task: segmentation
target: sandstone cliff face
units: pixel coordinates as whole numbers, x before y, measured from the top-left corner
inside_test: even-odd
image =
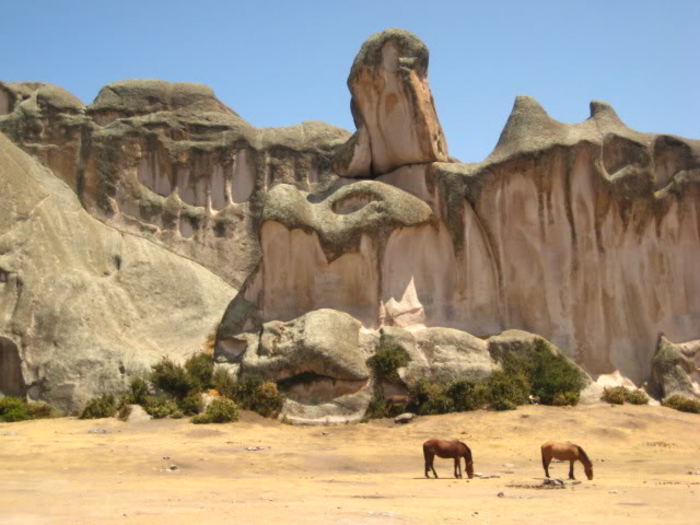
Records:
[[[36,190],[4,191],[1,227],[0,280],[4,324],[0,326],[0,379],[5,391],[26,391],[71,405],[97,389],[86,369],[104,370],[105,384],[118,386],[136,365],[112,365],[134,355],[134,362],[172,347],[168,341],[187,340],[218,315],[216,358],[242,374],[257,373],[279,382],[288,395],[284,415],[297,421],[352,420],[361,417],[374,388],[363,362],[389,337],[397,337],[414,358],[402,375],[406,383],[420,377],[442,381],[487,373],[498,366],[492,354],[498,336],[527,347],[536,333],[556,343],[591,374],[619,372],[639,383],[648,379],[659,332],[676,342],[700,339],[700,141],[627,129],[608,104],[593,101],[589,120],[576,124],[557,123],[530,97],[518,97],[495,150],[483,163],[451,163],[427,82],[428,51],[416,36],[397,29],[371,37],[358,53],[348,80],[357,131],[353,134],[316,121],[280,129],[256,129],[223,104],[205,86],[148,80],[118,82],[105,87],[88,107],[60,88],[40,83],[0,84],[0,131],[67,183],[67,188],[9,144],[3,175],[9,188],[16,180],[41,180]],[[97,316],[115,322],[94,358],[80,360],[63,349],[75,343],[66,334],[96,332]],[[28,275],[36,275],[46,296],[18,306]],[[40,236],[20,235],[33,208],[54,210],[41,220]],[[98,306],[73,312],[59,306],[72,297]],[[330,364],[326,357],[338,350],[353,366]],[[84,246],[74,240],[84,230],[90,233]],[[164,332],[161,321],[184,333]],[[54,369],[71,378],[52,380]],[[16,254],[30,244],[33,256]],[[57,198],[69,206],[49,206]],[[168,313],[156,316],[157,304]]]
[[[314,196],[278,198],[263,203],[260,235],[264,260],[225,314],[218,336],[222,350],[231,334],[273,319],[290,319],[319,306],[350,312],[370,328],[440,326],[488,336],[513,327],[544,335],[566,350],[593,375],[618,370],[638,383],[648,379],[658,333],[662,331],[675,341],[697,338],[700,324],[700,213],[700,142],[671,136],[639,133],[626,127],[607,103],[592,102],[590,119],[573,125],[556,122],[533,99],[519,96],[495,151],[479,164],[433,163],[430,156],[391,163],[395,169],[369,182],[339,185]],[[365,92],[355,83],[361,69],[365,76],[385,77],[391,56],[411,55],[418,58],[412,64],[428,63],[420,45],[407,46],[403,33],[389,32],[371,38],[358,55],[349,79],[358,131],[340,151],[340,160],[365,158],[358,148],[364,132],[370,145],[376,140],[359,107],[377,107],[377,81]],[[320,221],[298,217],[315,217],[314,206],[338,199],[340,193],[355,196],[346,213]],[[379,117],[382,143],[399,143],[410,135]],[[409,119],[411,130],[422,129],[426,121],[419,105],[401,113]],[[397,187],[380,198],[368,196],[368,184]],[[355,235],[339,235],[343,243],[329,242],[331,232],[350,226]],[[388,210],[411,210],[412,221],[398,221]],[[370,226],[369,217],[377,218],[383,227]],[[402,49],[400,53],[387,56],[386,49]],[[368,61],[369,48],[376,58]]]

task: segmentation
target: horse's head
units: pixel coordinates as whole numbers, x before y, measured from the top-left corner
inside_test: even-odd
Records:
[[[473,462],[470,460],[466,460],[466,469],[467,475],[469,479],[472,479],[474,476]]]
[[[593,479],[593,469],[591,464],[586,464],[588,465],[584,465],[584,467],[585,473],[589,481]]]

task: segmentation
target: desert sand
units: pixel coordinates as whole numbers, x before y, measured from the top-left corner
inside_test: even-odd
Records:
[[[83,420],[69,418],[0,424],[0,524],[186,523],[306,523],[373,524],[410,523],[698,523],[700,519],[700,416],[658,407],[597,405],[570,408],[530,406],[503,413],[484,411],[421,417],[403,426],[384,419],[353,425],[310,427],[292,426],[244,412],[240,422],[220,425],[193,425],[187,420],[157,420],[127,423],[115,419]],[[547,439],[568,440],[582,445],[593,461],[595,478],[587,481],[580,463],[575,468],[578,483],[562,489],[529,489],[544,479],[538,446]],[[435,459],[439,479],[424,479],[421,443],[432,437],[461,439],[472,447],[476,473],[493,478],[453,479],[451,460]],[[556,478],[566,478],[569,463],[553,462],[550,473]]]

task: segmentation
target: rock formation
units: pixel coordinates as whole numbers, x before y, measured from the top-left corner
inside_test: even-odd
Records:
[[[557,123],[534,99],[519,96],[493,153],[481,163],[465,164],[450,160],[427,82],[428,50],[417,37],[399,29],[372,36],[361,48],[348,76],[356,134],[314,121],[282,129],[256,129],[225,106],[205,86],[148,80],[116,82],[105,87],[88,107],[60,88],[40,83],[0,84],[0,131],[26,153],[2,139],[2,207],[0,219],[0,392],[24,391],[71,407],[98,390],[95,376],[116,387],[151,355],[183,352],[218,319],[216,359],[240,374],[257,374],[276,381],[287,397],[283,415],[297,421],[353,420],[361,417],[375,388],[364,361],[388,340],[398,341],[413,359],[399,374],[407,385],[421,377],[439,381],[487,375],[499,366],[499,343],[526,350],[540,336],[552,341],[592,375],[618,372],[639,384],[652,377],[652,360],[661,331],[673,342],[700,339],[700,141],[632,131],[605,102],[592,102],[590,118],[578,124]],[[95,328],[98,319],[108,320],[114,330]],[[62,307],[68,299],[82,306],[69,310]]]
[[[656,394],[662,398],[675,394],[680,394],[688,396],[700,396],[700,340],[696,340],[678,344],[673,343],[661,335],[658,341],[657,348],[652,361],[652,375],[653,387],[657,389]]]
[[[0,392],[48,400],[65,410],[77,410],[88,398],[103,392],[117,392],[126,389],[130,377],[141,373],[164,354],[182,358],[198,350],[207,334],[213,329],[227,301],[235,291],[220,278],[198,265],[135,235],[120,232],[94,219],[81,206],[74,192],[63,182],[0,134],[0,193],[3,197],[0,209]]]

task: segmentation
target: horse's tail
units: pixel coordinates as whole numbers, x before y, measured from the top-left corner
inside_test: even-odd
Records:
[[[429,460],[430,456],[430,443],[431,442],[427,441],[423,444],[423,453],[426,464]]]

